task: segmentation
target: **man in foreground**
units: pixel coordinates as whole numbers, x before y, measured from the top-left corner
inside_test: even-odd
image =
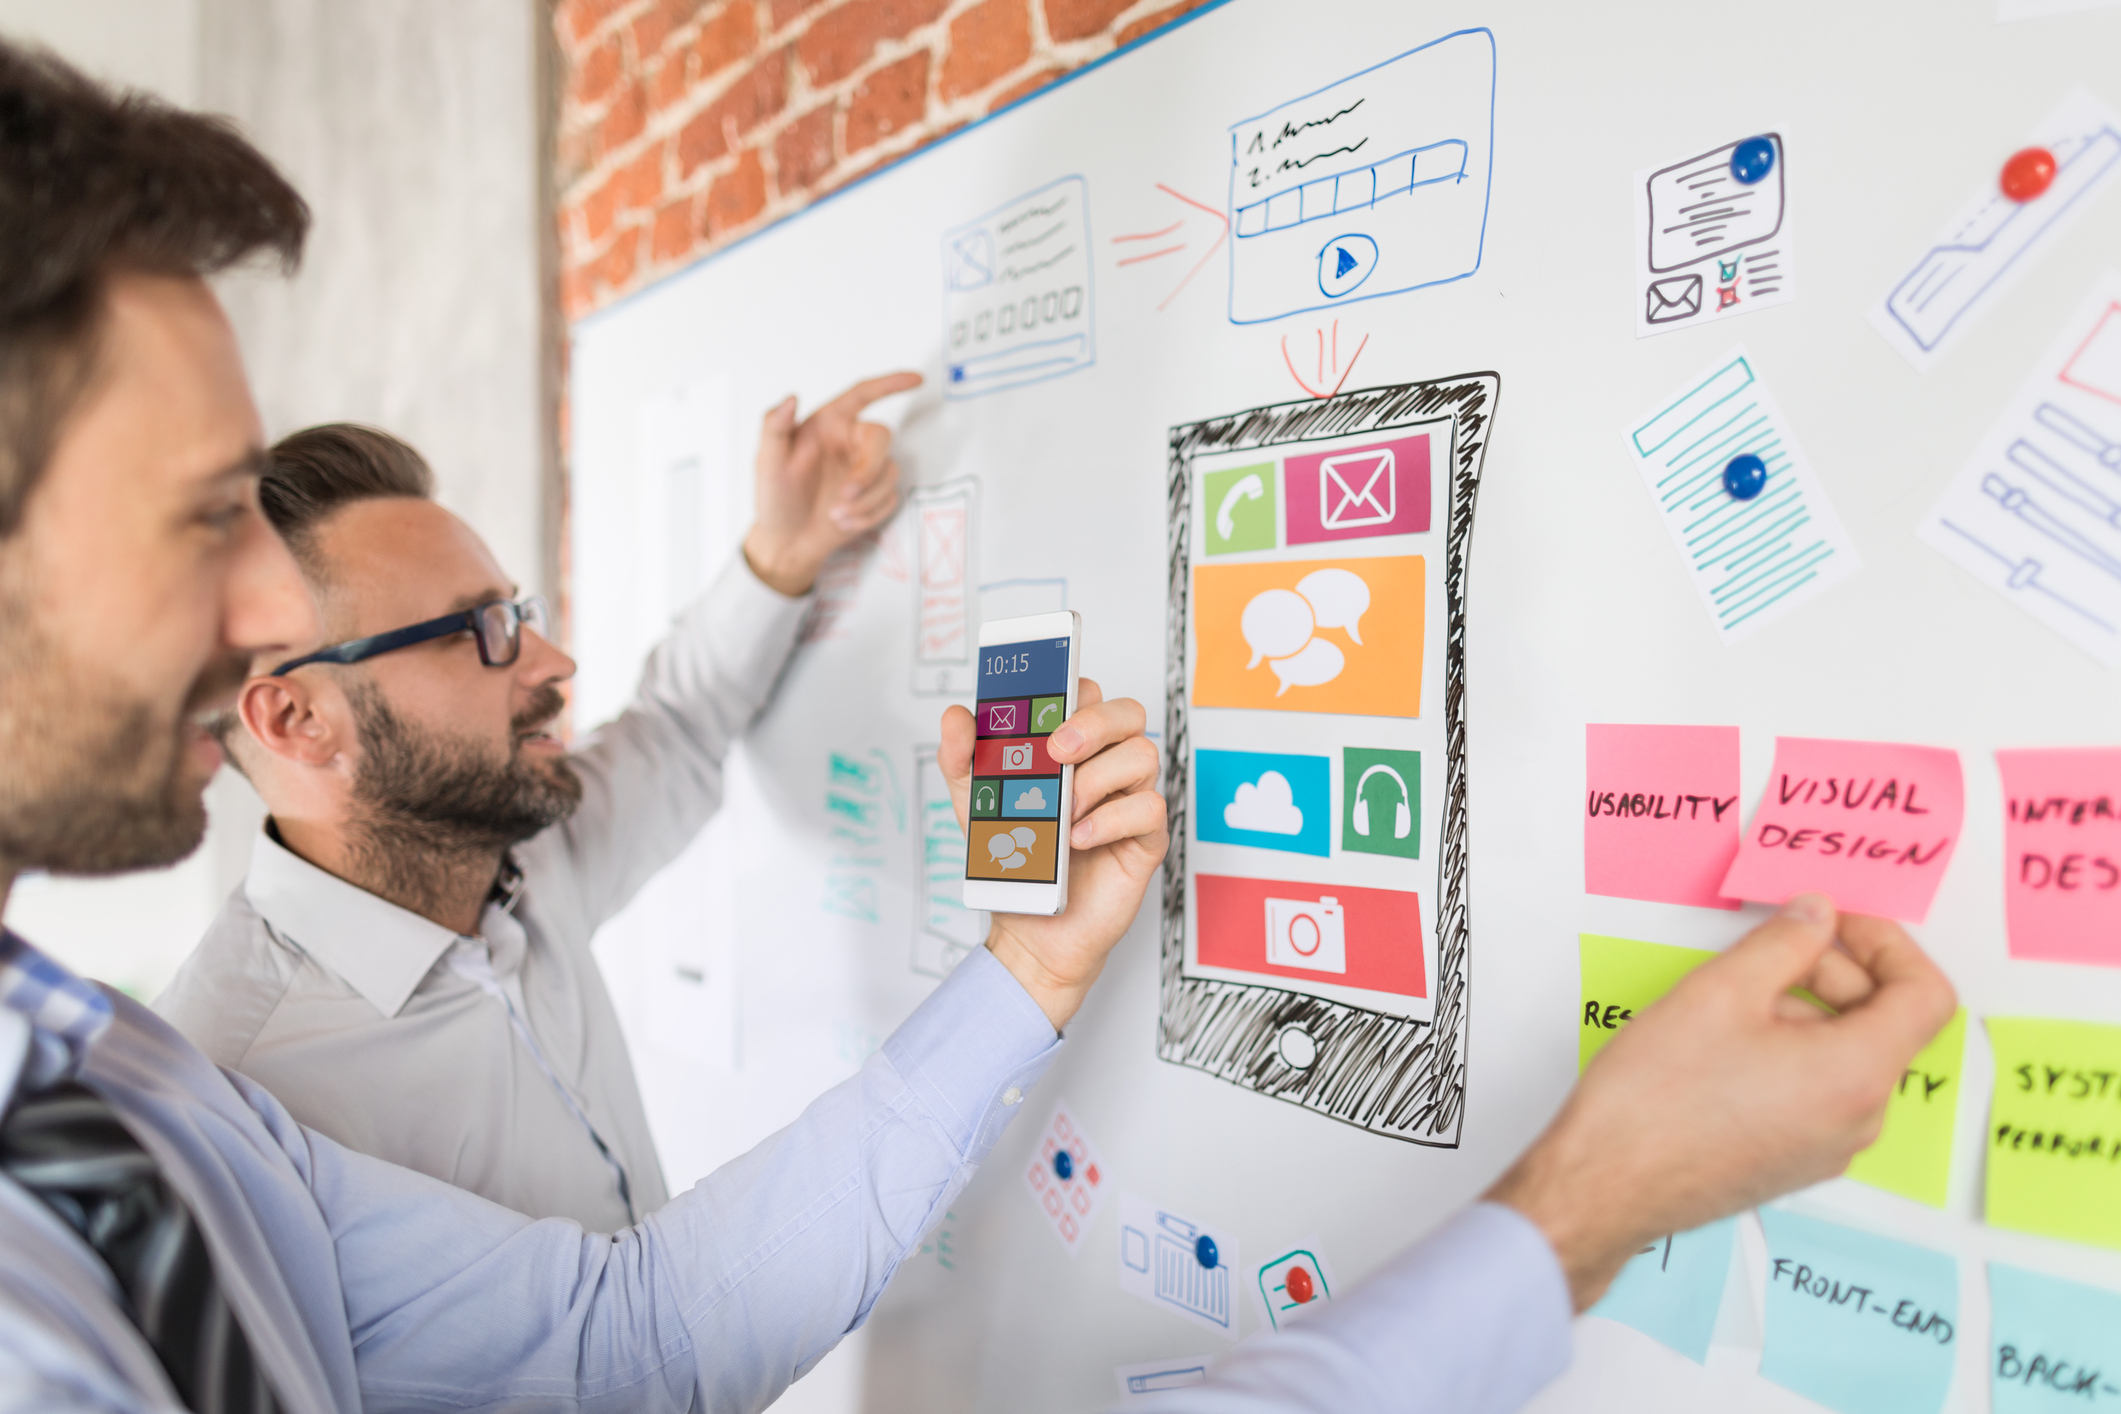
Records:
[[[220,1071],[144,1008],[76,980],[16,938],[0,938],[0,1408],[230,1411],[480,1407],[761,1409],[863,1318],[897,1262],[972,1172],[1039,1073],[1139,902],[1164,848],[1162,802],[1142,775],[1139,705],[1094,702],[1070,721],[1082,735],[1073,905],[1058,919],[1007,918],[859,1072],[781,1133],[632,1228],[607,1237],[517,1214],[299,1127],[261,1087]],[[224,128],[142,104],[120,108],[70,72],[0,45],[0,267],[21,274],[0,297],[0,884],[25,867],[104,873],[176,857],[200,837],[199,794],[218,757],[202,721],[229,704],[243,663],[319,632],[293,564],[256,510],[260,434],[227,325],[200,275],[257,249],[294,257],[307,216],[276,173]],[[1901,929],[1803,899],[1694,974],[1605,1049],[1547,1133],[1481,1203],[1285,1336],[1235,1351],[1205,1385],[1163,1397],[1167,1408],[1505,1410],[1566,1363],[1568,1312],[1588,1305],[1640,1243],[1836,1172],[1872,1135],[1905,1064],[1952,1012],[1952,990]],[[945,714],[942,759],[963,819],[973,723],[959,707]],[[823,1250],[850,1274],[820,1290],[808,1264]],[[1823,1017],[1788,999],[1797,984],[1841,1009]]]

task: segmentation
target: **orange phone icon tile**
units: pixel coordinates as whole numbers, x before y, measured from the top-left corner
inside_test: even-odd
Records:
[[[1402,717],[1420,717],[1425,601],[1425,563],[1422,555],[1202,566],[1194,569],[1192,613],[1197,657],[1191,701],[1200,706]]]

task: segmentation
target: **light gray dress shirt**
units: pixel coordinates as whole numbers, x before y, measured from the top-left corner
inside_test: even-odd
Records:
[[[659,1208],[669,1198],[616,1013],[589,949],[593,932],[696,836],[723,799],[723,756],[761,708],[793,649],[807,601],[784,597],[757,580],[739,555],[650,657],[635,702],[571,755],[585,792],[576,812],[514,850],[522,885],[511,906],[489,905],[470,940],[303,861],[266,832],[256,841],[250,872],[154,1007],[214,1062],[258,1080],[300,1121],[345,1145],[442,1179],[533,1217],[568,1217],[594,1231],[618,1231]]]

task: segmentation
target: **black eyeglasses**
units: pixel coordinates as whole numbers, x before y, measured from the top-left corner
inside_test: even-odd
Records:
[[[510,666],[519,658],[522,629],[526,626],[544,636],[548,632],[549,616],[545,602],[536,595],[516,601],[496,600],[466,610],[399,629],[337,644],[280,665],[270,675],[281,676],[311,663],[352,664],[408,646],[465,631],[474,633],[482,663],[490,667]]]

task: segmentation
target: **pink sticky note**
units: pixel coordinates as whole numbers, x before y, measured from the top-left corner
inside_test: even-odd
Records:
[[[1963,782],[1955,750],[1887,743],[1779,737],[1770,781],[1721,890],[1723,895],[1780,904],[1799,892],[1822,891],[1842,910],[1917,922],[1924,918],[1951,857],[1963,818]]]
[[[2007,799],[2005,897],[2010,955],[2024,959],[2121,966],[2121,748],[2003,750],[1996,752]]]
[[[1739,732],[1736,727],[1588,724],[1586,743],[1585,891],[1599,895],[1729,909],[1740,905],[1718,893],[1739,844]]]

